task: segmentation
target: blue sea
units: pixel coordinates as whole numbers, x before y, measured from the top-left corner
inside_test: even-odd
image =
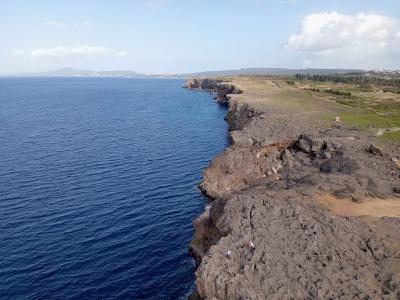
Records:
[[[194,287],[194,263],[187,253],[193,230],[192,221],[203,211],[206,201],[196,188],[209,161],[227,145],[225,115],[226,109],[216,104],[208,93],[182,90],[183,80],[104,78],[0,78],[0,299],[184,299]]]

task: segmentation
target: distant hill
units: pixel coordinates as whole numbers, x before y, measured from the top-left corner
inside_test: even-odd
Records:
[[[82,70],[70,68],[61,69],[43,72],[34,73],[18,74],[22,76],[46,77],[125,77],[134,78],[143,77],[147,77],[147,75],[142,73],[138,73],[133,71],[120,70],[116,71],[98,71]]]
[[[241,69],[220,71],[213,71],[201,72],[185,74],[179,76],[186,77],[207,77],[230,76],[250,76],[254,75],[275,76],[287,76],[294,75],[299,73],[303,74],[318,75],[328,75],[333,74],[361,72],[361,70],[353,69],[298,69],[276,68],[245,68]]]

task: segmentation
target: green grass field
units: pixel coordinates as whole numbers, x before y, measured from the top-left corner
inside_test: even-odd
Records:
[[[313,116],[325,120],[333,120],[337,116],[341,117],[342,122],[368,132],[373,135],[379,135],[377,138],[383,140],[400,143],[400,131],[396,131],[400,126],[400,95],[395,88],[375,85],[371,84],[358,84],[323,82],[317,82],[305,80],[296,80],[292,78],[284,77],[276,77],[257,76],[232,79],[232,80],[242,85],[244,90],[249,92],[249,99],[255,102],[262,103],[265,101],[301,111],[305,113],[314,112],[318,112]]]

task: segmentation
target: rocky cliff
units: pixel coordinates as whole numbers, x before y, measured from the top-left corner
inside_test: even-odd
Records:
[[[399,185],[400,171],[396,164],[383,150],[371,145],[370,141],[359,132],[334,123],[325,128],[316,128],[301,123],[294,115],[289,117],[274,107],[254,108],[244,101],[231,96],[226,93],[229,109],[226,119],[229,125],[231,146],[213,160],[204,173],[204,178],[198,187],[212,199],[204,213],[194,222],[195,234],[190,246],[190,251],[197,261],[196,284],[197,290],[191,297],[195,299],[400,299],[400,218],[387,212],[378,216],[374,210],[369,217],[363,217],[350,209],[356,204],[366,209],[377,206],[373,199],[382,199],[388,207],[399,208],[400,201],[396,191]],[[185,87],[218,91],[225,83],[211,80],[189,80]],[[236,91],[236,87],[229,87],[229,91]]]
[[[215,94],[215,99],[221,104],[228,104],[229,99],[229,95],[234,94],[241,94],[242,91],[231,84],[225,83],[220,80],[216,79],[198,78],[192,78],[188,79],[184,85],[184,88],[195,90],[205,90]]]

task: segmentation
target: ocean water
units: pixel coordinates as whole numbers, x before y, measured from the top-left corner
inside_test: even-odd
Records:
[[[206,202],[196,188],[209,161],[226,146],[225,108],[217,105],[207,93],[182,90],[183,80],[86,78],[0,78],[0,299],[184,299],[194,286],[194,263],[188,255],[187,248],[193,234],[192,221],[202,212]]]

